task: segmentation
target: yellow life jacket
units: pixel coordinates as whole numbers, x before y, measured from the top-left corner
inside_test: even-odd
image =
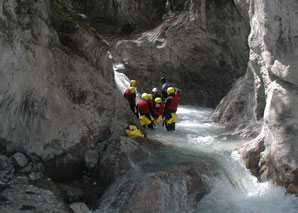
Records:
[[[130,137],[138,137],[136,136],[144,137],[144,134],[140,131],[142,130],[138,129],[135,125],[129,125],[129,126],[126,130],[126,134]]]
[[[162,122],[162,115],[159,115],[159,116],[156,121],[157,123]]]
[[[146,124],[148,125],[151,124],[151,120],[150,120],[144,115],[140,115],[139,117],[140,125],[143,126]]]
[[[150,117],[151,121],[154,121],[154,117],[150,114]]]
[[[178,115],[175,113],[171,113],[171,118],[166,122],[169,124],[175,123],[177,118],[178,118]]]

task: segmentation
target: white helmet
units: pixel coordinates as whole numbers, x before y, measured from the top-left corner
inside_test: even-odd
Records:
[[[158,89],[157,88],[153,88],[152,91],[153,92],[158,92]]]

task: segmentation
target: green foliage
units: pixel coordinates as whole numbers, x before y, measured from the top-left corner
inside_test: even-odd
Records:
[[[66,21],[72,21],[72,18],[71,13],[63,3],[58,0],[52,0],[52,4],[56,10],[61,19],[61,20]]]

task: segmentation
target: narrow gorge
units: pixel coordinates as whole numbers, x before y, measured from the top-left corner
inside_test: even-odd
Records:
[[[153,212],[240,212],[298,212],[298,150],[296,146],[298,141],[298,61],[298,2],[294,0],[139,0],[0,0],[0,212],[89,212]],[[158,128],[152,131],[141,128],[138,120],[130,110],[122,92],[129,79],[136,79],[138,91],[150,93],[153,87],[160,88],[160,80],[162,76],[182,91],[178,112],[179,120],[176,132],[170,134]],[[248,198],[267,183],[275,196],[281,196],[282,204],[274,206],[278,201],[270,197],[270,192],[259,198],[269,202],[267,209],[257,209],[258,205],[249,199],[250,207],[246,207],[247,197],[237,194],[243,186],[249,188]],[[145,131],[146,138],[128,138],[124,131],[131,123]],[[213,201],[228,198],[234,201],[238,195],[240,204],[222,205]],[[250,173],[256,177],[255,191],[251,190]],[[242,161],[248,170],[241,166]]]

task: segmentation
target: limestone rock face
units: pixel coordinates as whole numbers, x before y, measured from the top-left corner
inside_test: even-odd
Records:
[[[114,132],[118,132],[126,127],[127,118],[131,116],[125,101],[114,87],[112,64],[107,51],[108,46],[90,27],[81,25],[71,16],[57,12],[49,0],[26,1],[6,0],[0,2],[0,49],[1,53],[0,70],[0,137],[12,142],[7,144],[7,148],[11,151],[18,151],[34,153],[48,159],[60,154],[79,144],[86,149],[107,138]],[[69,32],[62,32],[56,19],[64,20],[64,25],[69,24]],[[74,47],[71,51],[69,46]]]
[[[83,1],[77,0],[72,0],[72,6],[86,14],[89,18],[92,23],[98,27],[103,31],[107,31],[109,27],[113,29],[113,33],[129,34],[136,28],[145,28],[154,25],[161,19],[162,15],[164,15],[166,7],[166,0],[145,0],[141,1],[135,0],[108,0],[104,1],[96,0]]]
[[[236,95],[235,90],[238,94],[234,99],[240,99],[243,95],[249,100],[242,114],[253,115],[249,117],[241,116],[242,124],[246,124],[250,125],[254,122],[261,123],[262,131],[258,130],[257,133],[261,132],[259,137],[264,139],[264,152],[260,152],[261,149],[248,145],[247,151],[253,153],[259,153],[257,158],[255,154],[251,154],[257,162],[260,170],[258,175],[264,180],[272,178],[277,184],[286,186],[288,190],[296,193],[298,192],[297,175],[298,166],[297,145],[298,137],[297,133],[298,123],[298,113],[297,109],[298,99],[298,92],[297,88],[298,84],[298,63],[297,59],[298,55],[298,2],[294,0],[285,1],[275,0],[251,0],[249,1],[235,1],[237,7],[242,8],[241,11],[246,11],[249,18],[251,29],[249,40],[250,53],[249,64],[247,71],[247,75],[254,76],[243,84],[253,83],[255,89],[246,91],[247,88],[240,84],[234,88],[217,109],[215,114],[221,114],[221,123],[228,125],[234,125],[236,119],[239,124],[239,113],[231,113],[230,118],[225,117],[230,108],[236,107],[237,101],[227,102],[232,93]],[[222,107],[225,105],[230,105],[230,107]],[[247,5],[250,5],[247,11]]]
[[[139,91],[144,92],[151,92],[152,88],[156,87],[160,88],[160,77],[163,76],[176,87],[181,88],[183,93],[181,100],[183,103],[196,104],[215,107],[229,90],[237,79],[244,74],[247,66],[248,54],[247,38],[249,33],[249,26],[245,17],[242,17],[232,1],[228,0],[219,1],[209,0],[211,1],[196,0],[192,1],[187,1],[183,12],[172,16],[156,28],[145,32],[138,38],[119,41],[112,47],[111,51],[113,58],[114,64],[122,64],[126,67],[122,71],[129,77],[141,82],[138,86]]]

